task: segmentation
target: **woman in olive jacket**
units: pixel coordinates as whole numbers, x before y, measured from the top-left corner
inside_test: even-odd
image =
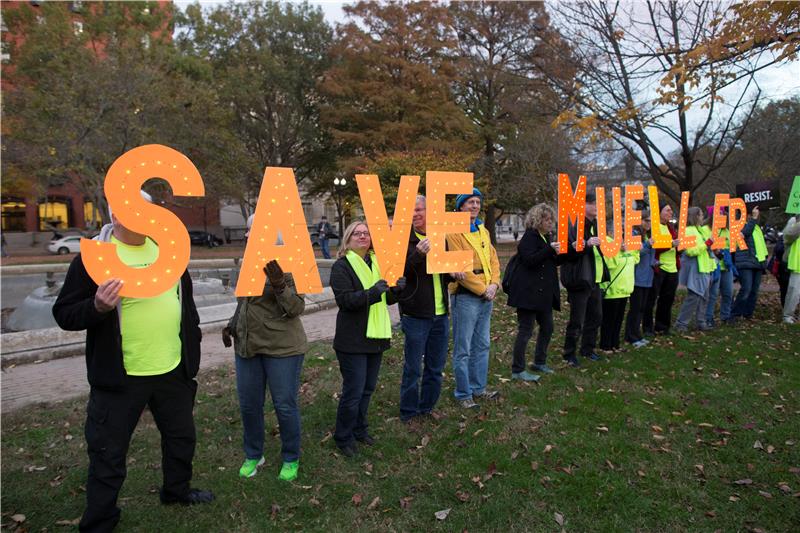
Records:
[[[527,372],[525,368],[525,352],[533,331],[534,318],[539,326],[532,369],[539,372],[548,373],[554,372],[546,364],[547,350],[553,331],[553,310],[560,310],[560,289],[557,271],[558,242],[550,242],[550,233],[553,229],[555,218],[554,210],[546,204],[542,203],[533,207],[526,216],[525,223],[526,230],[518,246],[517,257],[517,266],[510,283],[508,305],[517,308],[518,331],[513,350],[512,378],[533,381],[539,380],[539,376]]]
[[[266,389],[268,386],[278,421],[282,446],[281,453],[283,462],[278,478],[290,482],[298,476],[301,441],[301,422],[298,399],[298,393],[304,357],[307,347],[307,337],[300,317],[306,307],[303,295],[297,293],[291,274],[285,274],[274,259],[264,269],[268,282],[260,296],[239,298],[236,311],[223,332],[223,342],[227,348],[231,343],[230,336],[234,338],[236,376],[243,430],[243,444],[245,460],[239,471],[240,476],[246,478],[254,476],[259,466],[264,465],[264,406]]]
[[[337,415],[334,439],[338,447],[345,456],[352,457],[358,450],[355,440],[369,446],[375,442],[368,432],[367,414],[371,397],[376,387],[383,352],[390,347],[391,335],[391,324],[387,306],[396,303],[396,292],[405,288],[405,278],[399,278],[396,286],[390,290],[387,282],[382,278],[366,223],[362,221],[355,221],[346,228],[342,238],[342,244],[337,254],[338,258],[331,268],[330,284],[339,308],[333,345],[338,360],[343,381]]]

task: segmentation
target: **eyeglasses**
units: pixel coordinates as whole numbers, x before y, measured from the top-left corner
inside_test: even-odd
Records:
[[[353,232],[352,235],[352,236],[357,238],[364,237],[369,237],[370,235],[371,234],[367,231],[361,231],[357,232]]]

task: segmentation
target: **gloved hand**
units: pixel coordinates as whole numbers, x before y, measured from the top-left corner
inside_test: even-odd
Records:
[[[286,276],[276,260],[270,260],[264,268],[264,271],[270,283],[275,291],[279,293],[285,289],[286,285]]]
[[[222,338],[223,344],[226,348],[231,347],[232,343],[232,332],[231,328],[227,327],[225,327],[222,331]]]
[[[385,293],[389,290],[389,284],[384,280],[380,278],[369,290],[371,298],[376,298],[381,295]]]
[[[403,291],[405,289],[407,285],[407,281],[405,277],[401,277],[397,279],[396,286],[391,288],[394,293],[399,293]]]

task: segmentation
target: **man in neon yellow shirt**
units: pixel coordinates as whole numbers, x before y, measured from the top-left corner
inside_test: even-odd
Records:
[[[420,195],[416,201],[412,220],[413,228],[410,235],[404,273],[406,287],[398,296],[402,327],[404,334],[404,363],[400,394],[400,417],[402,422],[409,422],[418,416],[430,414],[439,399],[444,369],[447,359],[449,335],[449,308],[447,284],[455,279],[448,274],[429,274],[426,269],[427,255],[430,250],[430,243],[426,235],[426,198]]]
[[[163,485],[160,496],[162,504],[193,504],[210,502],[215,498],[211,492],[190,488],[196,436],[192,412],[197,385],[194,379],[199,367],[201,333],[198,326],[199,319],[192,295],[192,283],[187,269],[175,287],[154,298],[129,298],[120,296],[121,280],[113,279],[98,285],[89,277],[80,254],[72,262],[53,310],[56,321],[64,330],[87,330],[86,361],[90,392],[85,429],[89,459],[89,472],[86,488],[87,505],[79,525],[80,531],[111,531],[119,521],[118,494],[126,475],[126,458],[130,440],[144,407],[148,406],[161,433]],[[98,240],[115,243],[120,260],[135,268],[144,268],[158,257],[158,245],[145,236],[128,229],[110,212],[112,223],[103,227]],[[151,202],[150,196],[143,192],[142,197]]]
[[[671,206],[667,204],[660,210],[660,222],[651,224],[654,235],[658,230],[663,234],[669,233],[672,237],[672,246],[667,249],[656,249],[656,265],[651,289],[644,307],[643,318],[643,328],[645,336],[652,336],[656,334],[668,334],[671,326],[672,314],[672,309],[678,284],[677,231],[671,221],[673,214]]]

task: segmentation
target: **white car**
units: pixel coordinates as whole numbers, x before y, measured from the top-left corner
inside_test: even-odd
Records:
[[[80,252],[80,245],[81,235],[74,235],[60,238],[60,239],[50,241],[47,248],[51,253],[63,255],[70,253],[76,253]]]

